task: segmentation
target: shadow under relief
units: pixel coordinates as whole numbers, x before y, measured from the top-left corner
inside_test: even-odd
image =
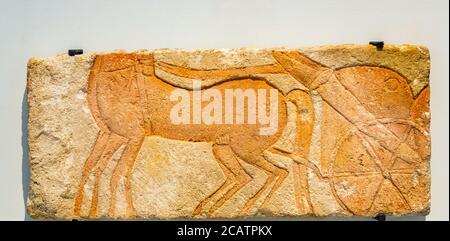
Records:
[[[27,200],[29,188],[30,174],[29,167],[28,144],[28,130],[27,126],[28,122],[28,118],[27,89],[25,89],[22,100],[21,124],[21,128],[22,134],[21,138],[22,154],[22,181],[23,199],[25,212],[24,213],[24,220],[29,221],[27,220],[32,220],[28,214],[27,209]]]

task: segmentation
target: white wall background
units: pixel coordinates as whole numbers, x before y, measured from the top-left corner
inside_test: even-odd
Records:
[[[30,56],[47,56],[65,52],[70,48],[82,48],[86,51],[105,51],[117,49],[135,50],[145,48],[220,48],[247,47],[276,47],[281,46],[294,47],[348,43],[366,43],[370,40],[383,40],[387,43],[405,43],[422,44],[430,47],[432,62],[431,80],[432,100],[432,211],[426,220],[449,220],[449,215],[449,91],[449,2],[445,0],[317,0],[313,1],[263,0],[178,0],[143,1],[83,0],[76,1],[46,0],[37,1],[15,0],[0,0],[0,220],[22,220],[27,218],[24,206],[24,199],[27,188],[27,166],[26,139],[26,105],[24,97],[26,82],[26,62]]]

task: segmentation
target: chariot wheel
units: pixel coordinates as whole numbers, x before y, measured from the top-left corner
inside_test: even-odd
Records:
[[[429,140],[429,134],[415,123],[409,120],[387,118],[364,124],[359,129],[355,126],[338,142],[333,154],[333,162],[329,167],[330,183],[334,196],[339,204],[347,213],[360,216],[373,216],[380,212],[393,215],[414,210],[423,209],[422,205],[426,205],[428,198],[423,195],[429,187],[428,164],[425,160],[429,158],[430,150],[427,144]],[[380,145],[380,140],[376,140],[360,131],[361,128],[368,128],[378,124],[383,124],[393,132],[401,141],[409,146],[419,154],[420,158],[414,162],[406,162]]]

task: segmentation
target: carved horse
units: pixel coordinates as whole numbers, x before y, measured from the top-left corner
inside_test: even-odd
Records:
[[[296,182],[307,183],[305,168],[308,156],[314,117],[313,105],[308,91],[315,90],[339,112],[355,124],[367,121],[377,122],[376,118],[355,99],[342,85],[336,76],[339,71],[321,65],[293,51],[273,51],[274,64],[217,70],[200,70],[180,67],[161,62],[155,62],[153,55],[148,53],[138,53],[126,54],[118,53],[96,56],[88,81],[88,104],[95,122],[100,130],[90,154],[85,163],[74,207],[75,216],[80,216],[84,195],[84,188],[90,175],[94,174],[94,184],[89,217],[97,216],[100,177],[108,163],[120,147],[125,146],[111,177],[110,186],[111,198],[109,212],[110,217],[115,217],[117,189],[120,181],[123,177],[128,218],[134,215],[131,187],[131,176],[135,159],[146,136],[159,136],[170,139],[211,143],[214,156],[226,178],[222,185],[195,208],[194,215],[198,215],[207,204],[217,199],[207,213],[211,214],[215,211],[253,179],[240,164],[238,159],[264,170],[268,177],[262,187],[249,199],[241,210],[241,214],[246,214],[269,188],[268,194],[264,197],[261,207],[267,205],[275,192],[279,189],[288,175],[288,170],[273,164],[265,157],[264,152],[268,150],[292,158],[301,165],[296,166],[293,171],[297,173]],[[260,136],[258,124],[228,125],[174,125],[169,118],[170,108],[174,105],[168,98],[171,92],[178,87],[155,75],[155,66],[180,77],[205,80],[210,79],[216,80],[213,85],[203,88],[214,88],[222,92],[228,88],[271,89],[271,85],[263,77],[254,77],[260,74],[289,74],[305,86],[308,90],[294,89],[287,93],[279,92],[278,105],[278,130],[272,135]],[[375,125],[370,129],[361,128],[361,131],[379,140],[383,140],[382,145],[388,150],[394,152],[401,150],[398,157],[410,162],[418,161],[417,153],[406,145],[383,125]],[[272,147],[280,138],[287,121],[287,101],[295,105],[298,116],[296,124],[301,131],[297,133],[293,155],[276,149]],[[309,198],[310,193],[302,193]]]

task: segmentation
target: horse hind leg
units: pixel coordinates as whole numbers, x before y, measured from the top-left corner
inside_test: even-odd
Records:
[[[268,171],[270,168],[277,178],[274,185],[271,189],[267,196],[265,198],[261,206],[261,208],[265,208],[268,204],[272,198],[275,193],[277,192],[284,182],[287,177],[289,173],[285,168],[282,168],[275,165],[264,159],[266,163],[261,163],[261,168],[267,168]]]
[[[195,216],[199,215],[204,207],[212,200],[223,193],[231,184],[235,182],[235,176],[226,165],[222,164],[227,160],[222,160],[225,158],[220,150],[221,149],[220,145],[214,144],[212,150],[213,148],[213,154],[216,160],[223,172],[226,178],[222,185],[219,187],[211,194],[199,203],[192,214]]]
[[[239,161],[229,145],[214,145],[214,152],[217,159],[219,161],[231,172],[224,184],[229,184],[227,185],[223,185],[212,195],[217,196],[222,192],[225,191],[228,186],[233,182],[233,185],[221,198],[217,200],[209,210],[210,215],[216,211],[219,208],[235,194],[247,184],[252,180],[251,174],[250,176],[241,165]]]
[[[263,154],[258,155],[254,157],[255,158],[247,163],[249,163],[260,168],[265,171],[268,177],[262,187],[249,199],[240,212],[241,215],[247,215],[250,210],[254,206],[256,202],[261,196],[270,186],[274,182],[275,182],[273,186],[267,195],[264,199],[261,207],[265,207],[269,202],[274,194],[281,186],[288,175],[288,171],[285,169],[277,166],[266,160]]]

